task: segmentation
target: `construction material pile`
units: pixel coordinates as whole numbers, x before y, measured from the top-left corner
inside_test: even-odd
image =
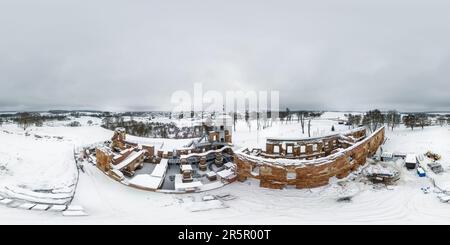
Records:
[[[425,156],[435,161],[437,161],[441,159],[441,156],[439,154],[431,152],[432,151],[427,151],[429,152],[425,153]]]
[[[364,176],[370,181],[373,183],[393,184],[395,182],[400,179],[400,173],[394,166],[387,164],[383,164],[379,163],[377,164],[373,164],[366,167],[363,171]]]

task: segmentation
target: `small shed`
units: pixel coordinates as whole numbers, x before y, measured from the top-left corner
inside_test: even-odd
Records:
[[[418,164],[417,157],[415,154],[407,154],[406,157],[405,161],[405,165],[407,169],[414,169],[416,168]]]
[[[207,172],[206,175],[208,179],[208,180],[213,181],[217,180],[217,174],[215,172],[211,171],[209,172]]]
[[[182,175],[183,177],[183,182],[192,182],[193,180],[193,169],[191,165],[187,164],[184,164],[180,166]]]
[[[383,152],[381,155],[381,161],[392,161],[394,157],[394,154],[391,152]]]

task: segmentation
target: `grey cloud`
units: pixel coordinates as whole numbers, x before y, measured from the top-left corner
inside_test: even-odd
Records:
[[[387,109],[396,108],[402,110],[450,110],[450,45],[450,3],[446,1],[386,1],[198,1],[71,1],[20,1],[2,0],[0,6],[0,110],[53,109],[57,108],[128,109],[170,109],[170,95],[181,88],[192,91],[194,82],[202,82],[205,89],[228,90],[280,90],[282,106],[299,109],[361,110],[376,107]]]

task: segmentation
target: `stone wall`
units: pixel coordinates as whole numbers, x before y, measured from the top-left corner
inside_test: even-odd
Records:
[[[324,137],[320,137],[301,139],[283,139],[271,138],[267,140],[266,147],[266,151],[261,154],[266,158],[273,158],[303,159],[310,160],[324,157],[333,153],[336,149],[345,148],[350,146],[359,139],[365,138],[366,132],[365,128],[358,128],[356,129],[338,134],[329,135]]]
[[[112,153],[111,153],[104,149],[98,148],[96,150],[96,166],[104,172],[108,171],[110,168],[110,162],[112,161],[113,157]]]
[[[291,160],[287,162],[282,159],[267,159],[260,157],[253,157],[243,153],[237,153],[235,159],[237,170],[238,180],[243,181],[249,178],[255,178],[260,180],[260,186],[266,188],[281,189],[289,185],[300,189],[305,188],[312,188],[327,185],[331,177],[344,178],[360,166],[365,164],[367,158],[375,154],[379,147],[384,141],[384,128],[381,128],[368,137],[337,153],[322,158],[311,160]],[[253,169],[259,168],[259,175],[255,175]]]

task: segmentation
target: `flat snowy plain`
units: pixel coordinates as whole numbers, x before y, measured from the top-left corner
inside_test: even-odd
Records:
[[[203,193],[179,195],[156,193],[137,190],[120,184],[111,180],[93,166],[85,165],[86,173],[81,173],[73,204],[82,206],[89,215],[81,217],[66,217],[57,212],[23,210],[0,205],[0,224],[364,224],[450,224],[450,204],[441,203],[435,193],[424,194],[420,188],[431,185],[427,179],[418,177],[414,171],[401,170],[402,178],[393,188],[375,188],[371,185],[360,183],[353,183],[361,191],[349,202],[337,202],[338,190],[335,184],[320,188],[301,190],[294,189],[274,190],[260,188],[256,181],[237,182],[215,190]],[[11,125],[3,125],[0,129],[0,189],[12,185],[18,185],[36,189],[54,187],[62,187],[72,182],[76,171],[73,155],[74,148],[80,146],[106,140],[112,136],[112,132],[96,126],[87,126],[83,123],[83,127],[73,128],[56,125],[28,129],[28,137],[23,130]],[[445,174],[435,175],[428,170],[427,174],[434,178],[439,186],[450,190],[450,126],[433,126],[412,131],[401,126],[393,131],[386,130],[387,142],[382,148],[386,151],[423,154],[430,149],[444,156],[441,161],[445,170]],[[244,122],[240,122],[233,137],[236,147],[247,147],[264,146],[265,138],[277,135],[281,136],[302,137],[300,125],[296,122],[281,125],[277,124],[270,128],[257,133],[255,124],[250,131]],[[346,130],[347,126],[339,125],[333,120],[343,115],[338,113],[327,113],[321,119],[312,121],[312,134],[316,136],[329,134],[332,124],[339,131]],[[206,196],[231,194],[234,199],[221,202],[208,202],[209,207],[205,206],[207,202],[197,202]],[[171,141],[164,145],[169,146],[184,145],[186,141]],[[160,142],[165,140],[157,139],[145,139],[151,141]]]

